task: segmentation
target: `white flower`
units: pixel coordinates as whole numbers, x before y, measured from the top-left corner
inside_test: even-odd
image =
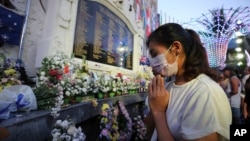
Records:
[[[52,134],[53,140],[58,141],[58,136],[59,138],[60,134],[59,132],[56,132]]]
[[[79,91],[76,89],[74,89],[73,92],[75,94],[79,94]]]
[[[42,81],[43,80],[44,80],[45,77],[43,75],[38,78]]]
[[[62,121],[61,120],[57,120],[55,124],[56,127],[61,127]]]
[[[39,73],[43,76],[45,76],[45,72],[43,71],[42,71]]]
[[[69,125],[69,122],[66,120],[64,120],[61,125],[61,126],[63,129],[67,129]]]
[[[85,92],[86,94],[87,90],[86,88],[82,88],[81,90],[84,94]]]
[[[74,126],[70,126],[67,131],[67,132],[69,135],[73,135],[77,130],[78,129]]]
[[[64,85],[65,83],[65,81],[61,81],[61,84]]]
[[[82,83],[83,82],[79,79],[76,79],[77,84],[78,83]]]
[[[71,136],[67,135],[66,136],[66,141],[70,141],[71,140]]]
[[[66,96],[70,96],[70,92],[68,91],[66,91],[65,94]]]
[[[60,59],[58,56],[54,56],[52,60],[57,61],[61,60]]]
[[[61,62],[58,61],[53,62],[57,65]]]

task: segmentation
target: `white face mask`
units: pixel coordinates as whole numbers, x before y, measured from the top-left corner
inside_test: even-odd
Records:
[[[166,53],[160,54],[153,58],[151,58],[150,63],[154,71],[155,71],[161,75],[167,77],[169,77],[177,74],[178,69],[178,65],[177,63],[178,55],[174,63],[170,64],[168,62],[166,58],[165,54],[167,54],[171,47],[170,45],[170,47],[167,51]]]

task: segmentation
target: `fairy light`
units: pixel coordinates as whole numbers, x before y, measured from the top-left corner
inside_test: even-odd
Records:
[[[242,48],[238,47],[234,49],[236,50],[234,51],[241,52],[242,50]]]
[[[242,63],[241,61],[236,64],[239,66],[243,65],[243,61]]]
[[[227,51],[227,47],[230,40],[233,38],[244,35],[244,33],[249,32],[250,28],[250,11],[249,7],[240,7],[236,9],[230,8],[232,9],[223,9],[223,13],[220,9],[214,10],[210,10],[210,12],[206,14],[201,14],[203,15],[199,18],[194,19],[188,23],[183,23],[184,27],[186,24],[190,29],[190,26],[198,31],[205,48],[206,48],[209,64],[212,67],[224,68],[226,64],[225,65]],[[236,21],[237,22],[232,22],[232,21]],[[242,57],[241,54],[240,57]],[[236,49],[239,50],[241,49]]]
[[[240,59],[244,58],[244,54],[240,53],[237,53],[236,57],[239,59]]]
[[[240,31],[236,31],[234,35],[236,36],[234,37],[238,37],[243,35]]]
[[[236,43],[239,44],[243,42],[243,40],[239,38],[237,40],[236,38]]]

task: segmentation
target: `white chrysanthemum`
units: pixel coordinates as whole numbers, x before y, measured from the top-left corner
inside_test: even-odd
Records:
[[[78,83],[82,83],[82,80],[80,79],[76,79],[77,84]]]
[[[65,120],[61,123],[61,127],[64,129],[67,129],[69,126],[69,122],[66,120]]]
[[[65,94],[66,96],[70,96],[70,92],[68,91],[66,91]]]
[[[58,61],[53,62],[57,65],[61,62]]]
[[[61,60],[60,59],[60,57],[56,56],[54,56],[52,60],[57,61]]]
[[[44,70],[43,72],[42,70],[40,73],[41,76],[44,76],[45,74]]]
[[[65,83],[65,81],[61,81],[61,84],[64,85]]]
[[[44,76],[40,76],[39,78],[42,82],[43,81],[45,77]]]

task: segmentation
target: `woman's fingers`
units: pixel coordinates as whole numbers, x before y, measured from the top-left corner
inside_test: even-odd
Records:
[[[163,95],[165,90],[164,83],[164,82],[163,78],[159,75],[157,75],[157,76],[152,79],[152,80],[148,85],[148,91],[150,96],[152,96]]]
[[[151,96],[152,94],[152,83],[151,81],[148,85],[148,95]]]
[[[153,78],[153,82],[152,91],[154,95],[155,95],[155,94],[157,90],[157,78],[155,77]]]

